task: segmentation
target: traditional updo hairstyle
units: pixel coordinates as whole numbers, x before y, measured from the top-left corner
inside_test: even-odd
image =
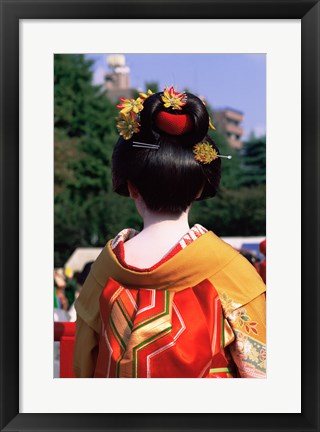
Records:
[[[211,144],[214,149],[219,152],[214,141],[207,135],[209,126],[209,116],[206,108],[201,99],[190,93],[186,93],[187,102],[180,111],[165,107],[161,97],[162,91],[149,96],[144,102],[143,109],[140,113],[140,131],[126,141],[121,135],[116,144],[112,157],[112,164],[113,190],[120,195],[129,196],[128,181],[133,183],[142,197],[148,209],[152,211],[180,214],[194,201],[215,196],[219,185],[221,173],[221,161],[219,157],[207,164],[203,164],[195,159],[193,151],[194,145],[204,141]],[[175,123],[174,116],[179,116],[183,114],[188,114],[185,128],[179,131],[180,135],[172,135],[170,123]],[[132,142],[139,142],[159,145],[159,149],[154,149],[134,147]],[[196,198],[202,186],[203,190],[200,196]],[[167,117],[165,113],[171,114]]]

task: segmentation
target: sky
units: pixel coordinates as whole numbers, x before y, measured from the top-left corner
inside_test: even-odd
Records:
[[[130,86],[145,91],[145,82],[159,82],[159,91],[168,86],[173,85],[178,92],[187,87],[190,92],[202,97],[215,109],[228,107],[244,112],[244,120],[242,124],[245,131],[244,140],[253,131],[258,137],[266,134],[266,54],[261,54],[132,54],[120,53],[125,55],[127,65],[130,69]],[[93,83],[102,84],[105,73],[110,71],[107,65],[107,58],[109,54],[87,54],[86,57],[94,61],[93,68]]]

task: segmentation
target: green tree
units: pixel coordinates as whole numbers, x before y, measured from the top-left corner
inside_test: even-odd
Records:
[[[76,247],[81,246],[102,246],[110,236],[114,235],[118,226],[125,226],[127,215],[123,209],[128,209],[131,215],[134,211],[134,205],[130,201],[124,206],[121,198],[112,193],[111,176],[111,157],[113,148],[118,138],[116,127],[115,117],[118,113],[114,104],[109,101],[101,87],[92,85],[91,62],[85,59],[83,55],[57,55],[55,59],[55,265],[61,267]],[[117,207],[117,216],[113,216]]]
[[[219,149],[220,154],[225,155],[231,155],[232,159],[222,159],[221,181],[217,196],[213,198],[195,202],[191,208],[190,219],[191,224],[198,222],[222,236],[242,236],[265,235],[266,201],[265,178],[265,139],[258,140],[252,136],[252,140],[244,145],[245,150],[241,151],[231,148],[224,135],[217,130],[215,131],[210,130],[209,134],[215,141]],[[207,104],[206,107],[214,125],[214,119],[212,108]],[[253,146],[258,143],[257,147]]]
[[[195,202],[192,207],[190,213],[190,223],[193,224],[197,222],[203,225],[220,236],[252,236],[265,235],[266,231],[266,210],[265,187],[263,184],[255,187],[243,187],[235,190],[225,189],[220,190],[216,197],[202,201]]]
[[[221,155],[229,155],[233,158],[229,159],[223,158],[221,166],[221,187],[232,189],[240,188],[239,179],[242,173],[241,164],[241,159],[240,154],[238,150],[230,147],[225,136],[219,130],[215,130],[209,129],[209,135],[215,142],[218,148]],[[211,106],[206,102],[206,107],[209,114],[211,120],[213,124],[215,124],[213,110]]]
[[[145,85],[145,90],[147,91],[149,89],[154,93],[160,92],[159,91],[159,86],[158,82],[157,82],[149,81],[151,82],[146,82]]]
[[[91,85],[91,73],[90,69],[92,62],[85,59],[84,55],[72,55],[56,54],[54,60],[54,97],[55,101],[54,112],[54,124],[57,131],[69,137],[80,136],[84,135],[88,126],[89,121],[88,114],[90,111],[90,102],[97,89]]]
[[[241,158],[239,150],[230,147],[225,137],[221,132],[217,131],[210,131],[209,134],[215,142],[218,148],[221,155],[229,155],[233,158],[230,159],[222,158],[221,163],[221,182],[220,186],[223,188],[232,189],[236,189],[241,186],[240,181],[242,174],[241,162]]]
[[[242,151],[242,158],[243,162],[242,164],[243,174],[241,180],[241,185],[246,186],[252,186],[261,184],[265,184],[266,180],[266,141],[265,137],[260,138],[256,138],[253,135],[248,141],[244,143]]]

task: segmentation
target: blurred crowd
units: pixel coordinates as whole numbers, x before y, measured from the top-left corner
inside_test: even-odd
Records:
[[[72,268],[67,266],[63,268],[58,268],[54,269],[54,310],[55,312],[54,317],[55,321],[76,321],[76,315],[74,307],[74,303],[79,294],[84,283],[90,271],[91,266],[93,262],[87,262],[84,266],[81,272],[74,272]]]
[[[266,239],[259,244],[259,252],[260,252],[259,256],[255,253],[247,249],[243,248],[239,249],[239,252],[255,267],[257,271],[260,275],[266,285]]]

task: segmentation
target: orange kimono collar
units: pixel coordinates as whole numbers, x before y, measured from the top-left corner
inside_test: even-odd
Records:
[[[208,231],[179,252],[174,256],[157,268],[151,271],[139,272],[125,268],[120,264],[111,248],[111,239],[107,244],[92,267],[92,273],[97,282],[103,287],[108,280],[109,276],[128,288],[139,289],[151,289],[168,290],[176,292],[199,283],[204,279],[213,275],[218,272],[239,253],[229,245],[216,236],[212,231]]]

